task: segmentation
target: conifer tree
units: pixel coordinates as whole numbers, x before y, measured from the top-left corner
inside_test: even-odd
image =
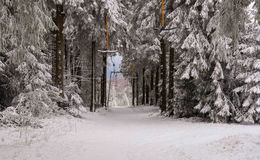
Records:
[[[259,55],[260,47],[259,43],[260,39],[259,34],[260,32],[259,27],[259,23],[257,20],[257,9],[252,2],[247,9],[247,20],[245,24],[245,32],[241,38],[239,46],[239,53],[237,56],[238,60],[237,62],[238,66],[237,67],[238,73],[237,78],[239,82],[243,81],[239,87],[234,90],[239,96],[239,101],[237,110],[236,121],[241,122],[248,123],[252,123],[259,122],[260,104],[260,59]]]

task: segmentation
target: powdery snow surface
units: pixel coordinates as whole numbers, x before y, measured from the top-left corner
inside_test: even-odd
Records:
[[[154,107],[149,107],[127,108],[118,107],[112,108],[107,111],[101,110],[97,113],[85,113],[83,119],[78,119],[67,117],[60,117],[49,119],[44,122],[45,127],[41,129],[32,129],[28,128],[16,129],[0,129],[0,159],[3,160],[260,160],[260,126],[255,125],[249,126],[229,124],[216,124],[200,122],[196,119],[184,120],[175,120],[158,116],[158,108]]]

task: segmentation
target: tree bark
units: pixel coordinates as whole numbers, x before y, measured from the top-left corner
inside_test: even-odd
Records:
[[[169,102],[169,106],[170,104],[174,97],[173,98],[174,94],[173,91],[174,93],[174,48],[170,48],[170,52],[169,63],[169,94],[168,96],[170,101]]]
[[[132,105],[135,106],[135,95],[136,97],[135,92],[135,78],[132,78]]]
[[[78,78],[77,79],[77,83],[80,88],[81,88],[81,84],[82,70],[81,65],[78,65],[76,68],[76,74]],[[77,55],[75,63],[78,61],[80,61],[80,55],[81,54]]]
[[[92,59],[91,64],[92,62],[91,73],[91,101],[90,112],[94,112],[95,110],[95,98],[96,100],[95,93],[95,86],[94,88],[95,84],[95,52],[96,42],[94,41],[92,41],[92,57],[91,57]]]
[[[106,101],[107,101],[106,96],[107,80],[106,76],[107,74],[107,55],[105,52],[103,55],[103,68],[102,83],[102,88],[101,92],[102,90],[101,97],[101,102],[102,106],[106,107],[107,106]]]
[[[142,85],[143,89],[142,101],[142,105],[145,105],[145,102],[146,98],[145,100],[146,94],[146,87],[145,74],[145,68],[143,68],[143,87]]]
[[[154,91],[154,71],[152,68],[151,73],[150,86],[150,94],[151,92],[150,97],[150,105],[154,105],[154,95],[153,97]]]
[[[55,6],[57,11],[56,15],[56,19],[55,21],[58,28],[58,31],[56,31],[56,47],[55,66],[55,82],[56,86],[62,90],[62,96],[64,93],[64,59],[65,49],[63,32],[64,26],[63,28],[64,22],[64,18],[65,16],[63,10],[63,5],[59,5],[61,4]]]
[[[160,69],[159,65],[156,69],[156,73],[155,86],[155,105],[158,105],[159,95],[160,97],[159,92],[159,87],[160,73]]]
[[[150,98],[150,87],[148,83],[147,82],[146,89],[146,104],[147,104],[151,103],[149,102]],[[148,81],[148,78],[147,79]]]
[[[140,74],[136,73],[136,104],[138,107],[139,103],[139,75]]]
[[[161,96],[161,102],[160,106],[161,112],[165,112],[166,111],[167,103],[167,90],[166,86],[167,80],[167,71],[166,60],[166,56],[165,43],[163,39],[161,39],[161,48],[162,52],[161,57],[161,74],[162,84],[161,93],[160,98]]]
[[[57,32],[56,34],[57,31],[52,31],[52,35],[51,39],[52,43],[52,80],[55,86],[57,86],[56,81],[57,83],[57,74],[56,76],[57,72],[56,74],[57,70],[57,64],[56,66],[57,60],[57,54],[55,53],[57,53],[56,49],[57,51],[56,40],[56,36]],[[56,19],[57,18],[53,17],[55,23],[56,25]]]
[[[65,40],[65,54],[66,70],[65,68],[66,72],[67,78],[66,80],[69,82],[67,83],[71,83],[72,79],[71,68],[71,49],[69,45],[69,41]]]
[[[96,50],[97,46],[97,44],[95,40],[95,45],[94,49],[95,47],[94,54],[94,98],[95,106],[94,104],[95,109],[94,112],[96,109],[96,105],[98,101],[98,97],[97,94],[98,96],[97,85],[97,74],[96,65],[97,61],[96,63],[97,60],[96,55],[97,48]]]

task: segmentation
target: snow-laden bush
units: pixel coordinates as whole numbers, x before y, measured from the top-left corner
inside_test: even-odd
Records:
[[[84,110],[83,103],[84,103],[80,95],[81,93],[81,91],[76,83],[70,83],[69,85],[65,86],[65,99],[66,99],[68,103],[69,101],[67,108],[65,108],[68,112],[70,114],[77,117],[80,117],[79,113],[80,110]]]
[[[17,110],[13,107],[8,107],[5,111],[1,112],[0,113],[0,127],[12,127],[19,126],[21,127],[26,126],[30,126],[36,128],[41,127],[41,126],[38,120],[34,118],[26,116],[21,115],[17,113]]]
[[[61,91],[57,88],[50,86],[43,88],[38,88],[34,90],[22,93],[21,93],[16,97],[14,98],[12,106],[7,108],[7,109],[0,113],[0,126],[22,126],[41,127],[39,119],[46,118],[55,115],[62,115],[67,113],[75,117],[80,117],[80,111],[84,110],[83,104],[83,100],[81,98],[79,94],[80,90],[77,84],[72,83],[66,87],[64,97],[63,99],[61,95]]]
[[[57,113],[60,109],[55,101],[52,100],[48,94],[48,91],[43,89],[35,89],[37,90],[26,93],[21,93],[15,100],[15,104],[13,105],[17,107],[15,108],[18,114],[25,116],[32,117],[36,117],[43,118],[49,116],[50,114]]]

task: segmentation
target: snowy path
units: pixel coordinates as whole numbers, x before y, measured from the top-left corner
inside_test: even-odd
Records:
[[[215,124],[180,120],[164,119],[154,115],[159,110],[154,107],[141,107],[139,108],[111,108],[108,112],[104,111],[97,113],[87,113],[84,119],[77,119],[65,117],[50,119],[46,121],[47,126],[42,129],[0,129],[0,160],[260,160],[260,126],[251,126],[220,124]]]

